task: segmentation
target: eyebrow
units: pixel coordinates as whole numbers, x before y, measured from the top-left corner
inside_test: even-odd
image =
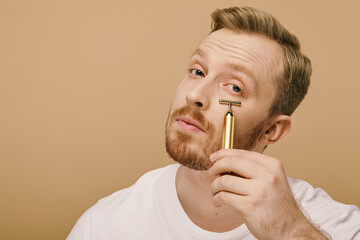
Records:
[[[199,48],[197,48],[197,50],[196,48],[194,52],[193,50],[193,52],[190,57],[190,58],[196,55],[198,55],[202,57],[206,55],[207,55],[204,51]]]
[[[256,88],[256,78],[254,74],[245,67],[244,66],[232,63],[230,64],[230,68],[231,68],[236,71],[242,72],[249,76],[253,81]],[[196,55],[200,55],[198,56],[203,57],[207,55],[207,53],[201,49],[200,48],[196,48],[194,52],[192,53],[190,58]]]
[[[245,75],[249,76],[250,79],[243,79],[243,80],[249,87],[253,87],[255,90],[257,87],[257,80],[254,74],[245,67],[244,66],[233,63],[230,63],[229,65],[232,70],[245,73]],[[204,57],[208,54],[206,52],[199,48],[196,48],[194,52],[192,53],[190,58],[191,58],[196,55],[199,55],[200,57]]]
[[[257,80],[254,74],[245,67],[241,65],[233,64],[234,63],[230,64],[230,67],[236,71],[242,72],[246,74],[246,75],[250,77],[251,80],[254,80],[252,81],[254,84],[256,88],[256,86]]]

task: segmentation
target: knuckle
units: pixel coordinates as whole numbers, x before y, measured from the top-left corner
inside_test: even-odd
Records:
[[[276,187],[277,186],[279,181],[277,175],[269,173],[268,175],[267,173],[266,181],[268,186],[272,187]]]
[[[225,183],[224,176],[221,177],[220,176],[218,182],[220,187],[224,187]]]
[[[263,183],[262,185],[265,190],[268,186],[276,186],[278,182],[278,178],[277,174],[273,173],[274,172],[263,171],[261,174],[261,175],[263,179]]]
[[[276,185],[277,183],[277,176],[273,174],[269,174],[268,173],[267,180],[271,185]]]
[[[272,163],[273,166],[276,171],[281,171],[283,170],[283,166],[280,160],[276,159],[274,159]]]
[[[221,176],[219,179],[219,184],[222,188],[226,188],[228,185],[229,180],[228,177],[229,179],[228,175],[223,175],[225,176]]]
[[[217,196],[218,200],[221,202],[225,202],[226,200],[226,193],[222,191],[218,193]]]
[[[221,200],[222,202],[224,197],[223,196],[223,192],[218,192],[216,195],[217,200],[221,202]]]

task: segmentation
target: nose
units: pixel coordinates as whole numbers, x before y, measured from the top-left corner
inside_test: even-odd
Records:
[[[187,94],[186,97],[188,104],[198,108],[201,110],[205,110],[209,108],[210,102],[210,95],[212,90],[210,81],[208,79],[204,78],[197,82]]]

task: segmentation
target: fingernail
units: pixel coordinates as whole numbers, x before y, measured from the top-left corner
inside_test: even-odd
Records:
[[[212,161],[213,162],[215,158],[215,156],[216,155],[212,154],[210,156],[210,161]]]

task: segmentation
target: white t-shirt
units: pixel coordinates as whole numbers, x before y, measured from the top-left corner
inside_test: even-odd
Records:
[[[245,223],[229,232],[218,233],[207,231],[194,224],[189,218],[183,209],[177,195],[175,183],[175,177],[179,164],[174,164],[166,167],[151,171],[145,174],[131,187],[118,191],[109,196],[102,199],[84,213],[73,228],[67,240],[113,240],[123,239],[130,240],[134,239],[169,240],[177,239],[182,240],[230,240],[234,239],[252,240],[256,239],[249,231]],[[307,213],[313,223],[329,234],[332,238],[341,240],[360,239],[360,211],[356,206],[342,204],[331,199],[322,189],[314,188],[305,181],[287,178],[297,201]]]

